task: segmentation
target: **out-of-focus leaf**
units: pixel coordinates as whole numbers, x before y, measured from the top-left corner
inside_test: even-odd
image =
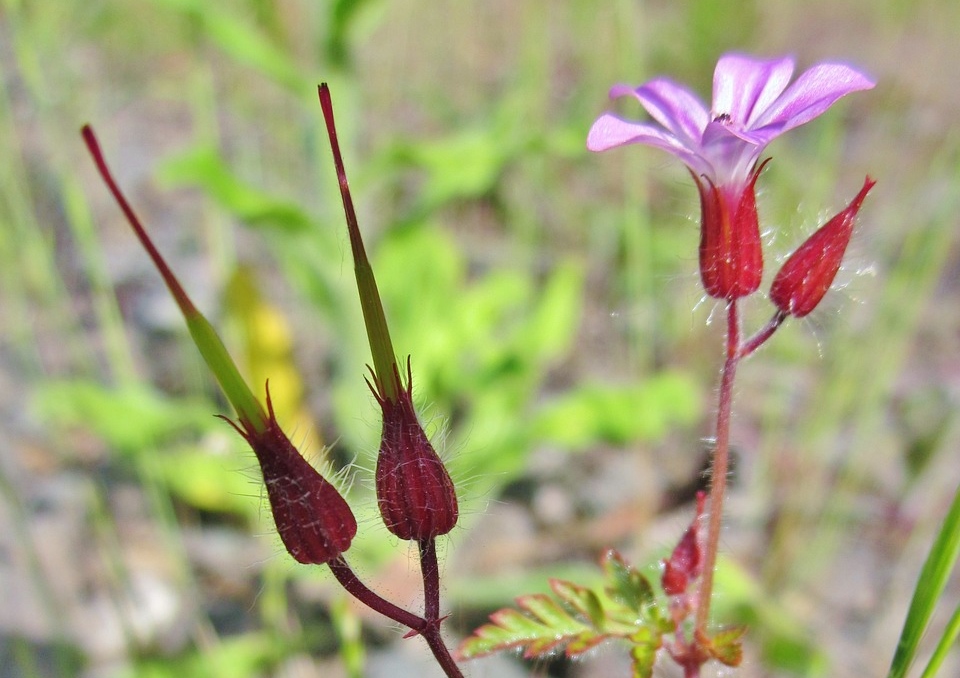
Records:
[[[241,266],[232,275],[228,284],[226,304],[228,321],[237,325],[242,340],[245,371],[258,391],[268,382],[272,406],[278,421],[286,431],[294,432],[298,449],[319,451],[322,447],[322,439],[304,402],[304,385],[293,359],[293,343],[291,329],[282,312],[265,301],[260,292],[252,270]]]
[[[295,92],[305,92],[310,86],[309,80],[302,75],[302,71],[286,52],[274,44],[254,25],[245,21],[235,13],[220,8],[215,4],[201,0],[152,0],[157,4],[185,14],[200,25],[204,34],[226,54],[239,63],[257,70],[279,84]]]
[[[697,419],[700,409],[699,389],[687,375],[677,372],[657,374],[640,385],[614,386],[603,384],[585,385],[548,403],[536,416],[533,427],[536,435],[571,450],[582,450],[599,440],[621,444],[635,440],[653,440],[663,436],[671,426],[689,424]]]
[[[201,651],[192,651],[181,656],[139,660],[128,672],[120,674],[132,678],[207,678],[214,676],[246,676],[263,675],[280,660],[287,649],[274,638],[258,633],[248,633],[223,639]]]
[[[545,363],[555,360],[568,350],[575,336],[581,312],[583,277],[578,267],[568,264],[559,267],[551,274],[539,295],[539,299],[529,316],[517,339],[517,345],[540,363]]]
[[[253,463],[251,458],[245,462],[237,456],[212,455],[209,450],[185,447],[168,451],[158,456],[153,468],[166,487],[184,502],[198,509],[213,512],[228,513],[250,517],[255,515],[262,503],[250,497],[259,495],[262,486],[241,471],[244,463]]]
[[[662,635],[654,632],[649,628],[641,627],[630,638],[632,645],[630,655],[633,662],[633,678],[652,678],[657,652],[662,645]]]
[[[37,387],[34,404],[43,418],[59,426],[85,429],[97,435],[114,449],[133,455],[151,447],[164,438],[212,426],[215,407],[208,402],[182,399],[170,400],[154,391],[139,385],[112,388],[88,381],[50,382]]]
[[[164,161],[158,172],[158,178],[167,185],[178,186],[189,185],[201,188],[218,202],[221,207],[245,223],[253,227],[277,229],[288,232],[300,232],[314,227],[312,220],[296,204],[276,198],[247,183],[240,181],[224,163],[218,151],[208,147],[197,147]]]
[[[710,655],[720,662],[727,666],[736,667],[740,665],[743,656],[742,639],[746,631],[746,627],[735,627],[728,629],[724,629],[710,637],[708,648]]]
[[[350,38],[359,17],[376,4],[371,0],[336,0],[331,5],[326,51],[328,57],[333,64],[341,67],[348,66],[350,62],[349,44]]]

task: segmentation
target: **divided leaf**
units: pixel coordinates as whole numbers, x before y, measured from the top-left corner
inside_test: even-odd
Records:
[[[534,594],[516,598],[518,609],[506,608],[491,614],[490,623],[481,627],[462,643],[457,653],[459,659],[469,659],[508,649],[522,648],[525,659],[541,658],[561,648],[565,649],[566,656],[574,657],[609,639],[624,640],[632,645],[631,654],[634,660],[634,675],[640,678],[650,678],[657,650],[662,646],[662,635],[671,629],[656,606],[652,585],[612,549],[604,557],[602,564],[604,579],[601,584],[593,588],[558,579],[549,580],[554,597],[544,594]]]
[[[533,594],[517,598],[516,602],[522,611],[506,608],[493,613],[490,617],[491,623],[481,627],[462,643],[457,653],[460,658],[469,659],[508,649],[520,647],[525,648],[523,657],[534,658],[548,654],[557,647],[575,639],[586,640],[591,634],[590,627],[574,618],[564,610],[562,606],[545,594]]]
[[[707,648],[713,658],[727,666],[736,667],[740,665],[743,653],[742,644],[742,638],[746,631],[745,627],[741,626],[723,630],[710,637]]]

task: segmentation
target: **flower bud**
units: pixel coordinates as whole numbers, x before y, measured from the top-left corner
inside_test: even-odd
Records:
[[[285,547],[293,558],[303,564],[324,564],[336,558],[348,549],[357,531],[357,524],[350,507],[335,487],[305,460],[280,428],[276,420],[268,390],[267,394],[268,418],[258,426],[240,416],[239,425],[227,419],[252,447],[260,465],[277,530]]]
[[[700,525],[704,511],[706,496],[704,492],[698,492],[696,500],[696,513],[690,525],[669,558],[664,561],[664,569],[661,579],[662,588],[667,595],[672,596],[684,594],[692,582],[700,577],[703,567],[703,550],[700,541]]]
[[[701,237],[699,251],[700,274],[705,289],[711,297],[731,300],[752,294],[758,288],[762,278],[763,266],[762,250],[755,195],[755,184],[765,162],[754,170],[743,187],[713,184],[708,178],[695,177],[701,200]]]
[[[841,264],[842,259],[850,241],[855,220],[864,199],[875,183],[868,175],[860,192],[847,207],[831,219],[804,242],[788,259],[777,274],[771,287],[770,298],[780,311],[799,318],[809,314],[820,302],[832,284]]]
[[[382,435],[375,476],[376,490],[380,512],[386,526],[397,537],[421,542],[448,533],[458,520],[458,503],[452,480],[442,462],[429,441],[418,420],[412,402],[412,379],[409,358],[407,386],[403,387],[395,363],[393,367],[397,398],[391,400],[375,376],[371,389],[381,407],[383,420]]]

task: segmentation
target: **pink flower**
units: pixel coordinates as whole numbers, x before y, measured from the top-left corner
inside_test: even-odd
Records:
[[[634,96],[657,123],[630,122],[606,112],[597,119],[588,133],[587,148],[596,152],[628,144],[639,143],[661,148],[685,162],[695,179],[701,200],[700,274],[705,289],[711,297],[732,300],[755,292],[761,281],[764,264],[754,190],[760,170],[756,163],[768,143],[784,132],[810,121],[827,110],[837,99],[851,92],[874,87],[872,79],[844,64],[823,63],[810,68],[788,87],[795,66],[792,58],[761,60],[738,54],[726,54],[718,61],[714,76],[713,106],[710,111],[686,88],[666,78],[655,79],[635,89],[621,84],[611,88],[610,97]]]
[[[590,129],[586,147],[592,151],[601,151],[628,144],[639,143],[661,148],[683,161],[695,175],[716,186],[740,190],[748,183],[751,172],[767,144],[778,136],[819,116],[843,95],[874,87],[874,81],[852,67],[837,63],[821,63],[810,68],[788,87],[795,65],[792,57],[764,60],[738,54],[726,54],[718,61],[714,76],[712,109],[708,110],[697,96],[684,87],[666,78],[657,78],[635,89],[625,85],[616,85],[610,91],[611,98],[633,95],[658,124],[626,121],[610,113],[601,114]]]

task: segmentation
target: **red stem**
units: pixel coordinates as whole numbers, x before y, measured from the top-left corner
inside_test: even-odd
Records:
[[[380,614],[407,627],[424,638],[438,663],[448,678],[463,678],[463,675],[449,651],[444,644],[439,629],[439,623],[435,620],[425,619],[399,607],[378,595],[360,581],[341,555],[327,564],[337,580],[350,595]]]
[[[711,472],[712,483],[711,487],[708,530],[704,566],[699,591],[695,630],[695,637],[706,637],[716,561],[722,522],[722,509],[725,496],[729,463],[729,432],[735,374],[740,357],[740,324],[737,299],[728,301],[727,345],[726,358],[722,372],[719,392],[715,444]]]
[[[99,173],[133,229],[137,237],[157,268],[172,295],[185,316],[197,316],[198,312],[147,234],[142,224],[123,194],[113,177],[107,165],[95,134],[90,125],[84,125],[81,130],[82,137],[95,163]]]
[[[726,358],[722,371],[719,391],[715,443],[711,472],[712,484],[710,498],[709,519],[703,572],[700,584],[695,626],[695,638],[706,639],[716,562],[722,525],[722,513],[726,490],[729,465],[729,445],[730,423],[733,399],[733,386],[739,362],[751,354],[767,341],[787,318],[787,314],[778,311],[764,327],[749,339],[741,343],[739,310],[736,299],[728,301],[727,316]]]
[[[777,311],[773,317],[764,327],[748,340],[743,343],[738,352],[738,358],[741,359],[745,358],[751,354],[770,338],[773,334],[787,318],[788,314],[782,311]]]
[[[424,616],[428,623],[439,624],[440,593],[439,570],[435,539],[429,538],[419,542],[420,564],[422,573],[425,599],[424,610]]]

